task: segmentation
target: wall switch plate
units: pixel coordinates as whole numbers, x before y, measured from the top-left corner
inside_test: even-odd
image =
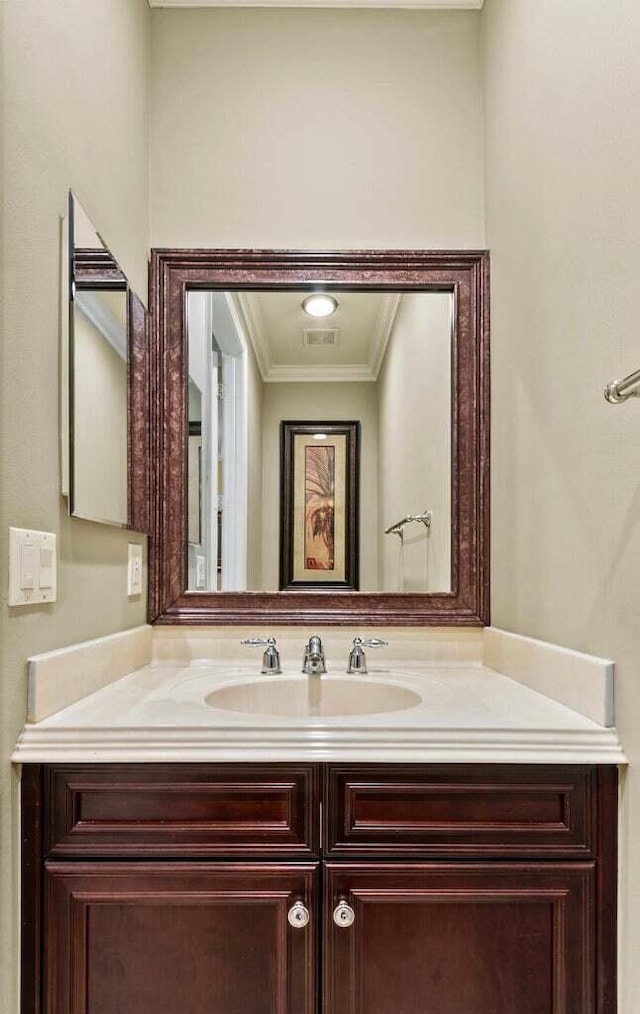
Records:
[[[141,544],[134,544],[128,543],[127,591],[129,597],[142,595],[143,548]]]
[[[56,534],[9,527],[9,606],[35,605],[57,601],[57,569]]]

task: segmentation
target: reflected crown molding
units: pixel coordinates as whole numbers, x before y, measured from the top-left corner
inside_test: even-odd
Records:
[[[74,302],[81,313],[106,340],[119,357],[126,362],[128,358],[128,339],[126,331],[104,304],[95,291],[87,290],[76,290]]]
[[[319,366],[289,365],[272,367],[264,381],[269,383],[300,382],[372,382],[376,379],[367,364],[347,364],[349,365]]]

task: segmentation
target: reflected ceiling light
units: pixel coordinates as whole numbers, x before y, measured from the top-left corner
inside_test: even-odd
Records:
[[[319,433],[321,432],[313,434],[313,438],[316,440],[324,440],[328,437],[326,433]]]
[[[337,309],[338,303],[334,297],[324,293],[313,293],[305,298],[301,304],[304,311],[309,315],[313,317],[325,317],[330,315]]]

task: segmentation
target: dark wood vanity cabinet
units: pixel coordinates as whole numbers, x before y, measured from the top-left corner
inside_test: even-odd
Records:
[[[337,1014],[611,1014],[615,1011],[616,769],[611,767],[498,765],[137,764],[29,766],[23,772],[23,1014]]]

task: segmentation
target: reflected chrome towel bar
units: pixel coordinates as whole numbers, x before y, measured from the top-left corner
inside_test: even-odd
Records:
[[[620,380],[614,381],[607,385],[604,390],[604,395],[607,401],[611,403],[619,403],[625,401],[631,397],[638,397],[640,394],[640,370],[639,370]]]
[[[403,538],[403,530],[405,525],[411,522],[421,522],[427,529],[430,528],[432,517],[432,511],[426,509],[422,514],[416,515],[408,515],[399,521],[385,529],[385,534],[395,533],[401,538]]]

